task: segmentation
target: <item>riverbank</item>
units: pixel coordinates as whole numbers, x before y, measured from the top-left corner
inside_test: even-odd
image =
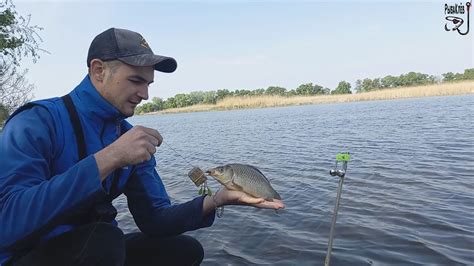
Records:
[[[239,109],[275,107],[280,106],[319,104],[338,103],[362,101],[389,100],[394,99],[417,98],[421,97],[444,96],[470,94],[474,94],[474,81],[465,81],[461,82],[447,83],[432,85],[380,90],[370,92],[354,94],[334,95],[300,96],[289,97],[277,96],[270,96],[266,95],[262,96],[238,97],[229,97],[222,100],[213,105],[196,105],[180,108],[167,109],[159,112],[146,113],[145,115],[156,114],[191,112],[216,111]]]

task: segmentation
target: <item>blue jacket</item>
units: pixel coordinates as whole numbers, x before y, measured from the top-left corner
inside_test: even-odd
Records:
[[[115,198],[122,193],[126,195],[130,211],[139,229],[146,234],[161,236],[174,235],[187,231],[210,226],[214,220],[214,212],[204,218],[202,210],[204,196],[182,204],[172,205],[160,177],[155,169],[156,163],[155,158],[141,164],[122,168],[116,195],[109,195],[114,172],[101,183],[98,168],[93,154],[115,141],[120,135],[121,126],[127,130],[132,127],[121,113],[101,96],[87,77],[69,94],[79,114],[84,134],[88,156],[78,162],[78,151],[72,125],[65,107],[60,97],[34,102],[34,106],[16,114],[8,121],[0,135],[0,193],[0,264],[5,263],[15,252],[26,252],[45,240],[70,230],[79,225],[77,221],[89,214],[92,206],[108,197]],[[132,167],[135,174],[130,178]]]

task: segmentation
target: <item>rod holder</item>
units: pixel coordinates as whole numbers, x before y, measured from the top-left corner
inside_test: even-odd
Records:
[[[335,227],[338,211],[340,205],[340,201],[345,174],[346,174],[348,161],[350,160],[350,153],[340,153],[336,155],[336,163],[335,168],[330,170],[329,173],[332,176],[339,176],[339,186],[337,192],[336,201],[332,220],[329,238],[327,254],[325,260],[325,266],[330,266],[330,260],[332,249]],[[338,168],[338,163],[340,162],[343,164],[339,170]]]

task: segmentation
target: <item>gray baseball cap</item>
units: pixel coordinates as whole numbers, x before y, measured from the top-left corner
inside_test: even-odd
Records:
[[[100,59],[104,61],[115,60],[119,60],[127,64],[134,66],[154,66],[155,70],[168,73],[174,72],[177,67],[177,63],[174,58],[155,54],[153,52],[144,38],[139,33],[124,29],[111,28],[96,36],[92,42],[89,48],[87,60],[87,66],[90,67],[91,60],[96,59]]]

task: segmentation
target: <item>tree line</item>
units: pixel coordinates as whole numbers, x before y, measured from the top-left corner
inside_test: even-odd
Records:
[[[246,97],[251,96],[276,95],[285,97],[300,96],[306,96],[338,94],[352,94],[352,89],[351,84],[346,81],[341,81],[336,88],[332,90],[317,84],[310,83],[300,84],[297,88],[289,90],[283,87],[275,86],[271,86],[265,89],[261,88],[253,90],[241,89],[234,90],[222,89],[214,91],[196,91],[185,94],[181,93],[164,100],[158,97],[154,97],[151,102],[145,103],[137,107],[136,113],[148,113],[168,109],[185,107],[198,104],[215,104],[219,101],[227,97],[234,97],[241,96]],[[467,80],[474,80],[474,68],[469,69],[465,69],[464,73],[454,73],[450,72],[442,74],[442,77],[415,72],[411,72],[397,76],[390,75],[380,78],[357,80],[354,89],[356,93],[366,92],[383,89],[434,84],[444,82],[449,82]]]

